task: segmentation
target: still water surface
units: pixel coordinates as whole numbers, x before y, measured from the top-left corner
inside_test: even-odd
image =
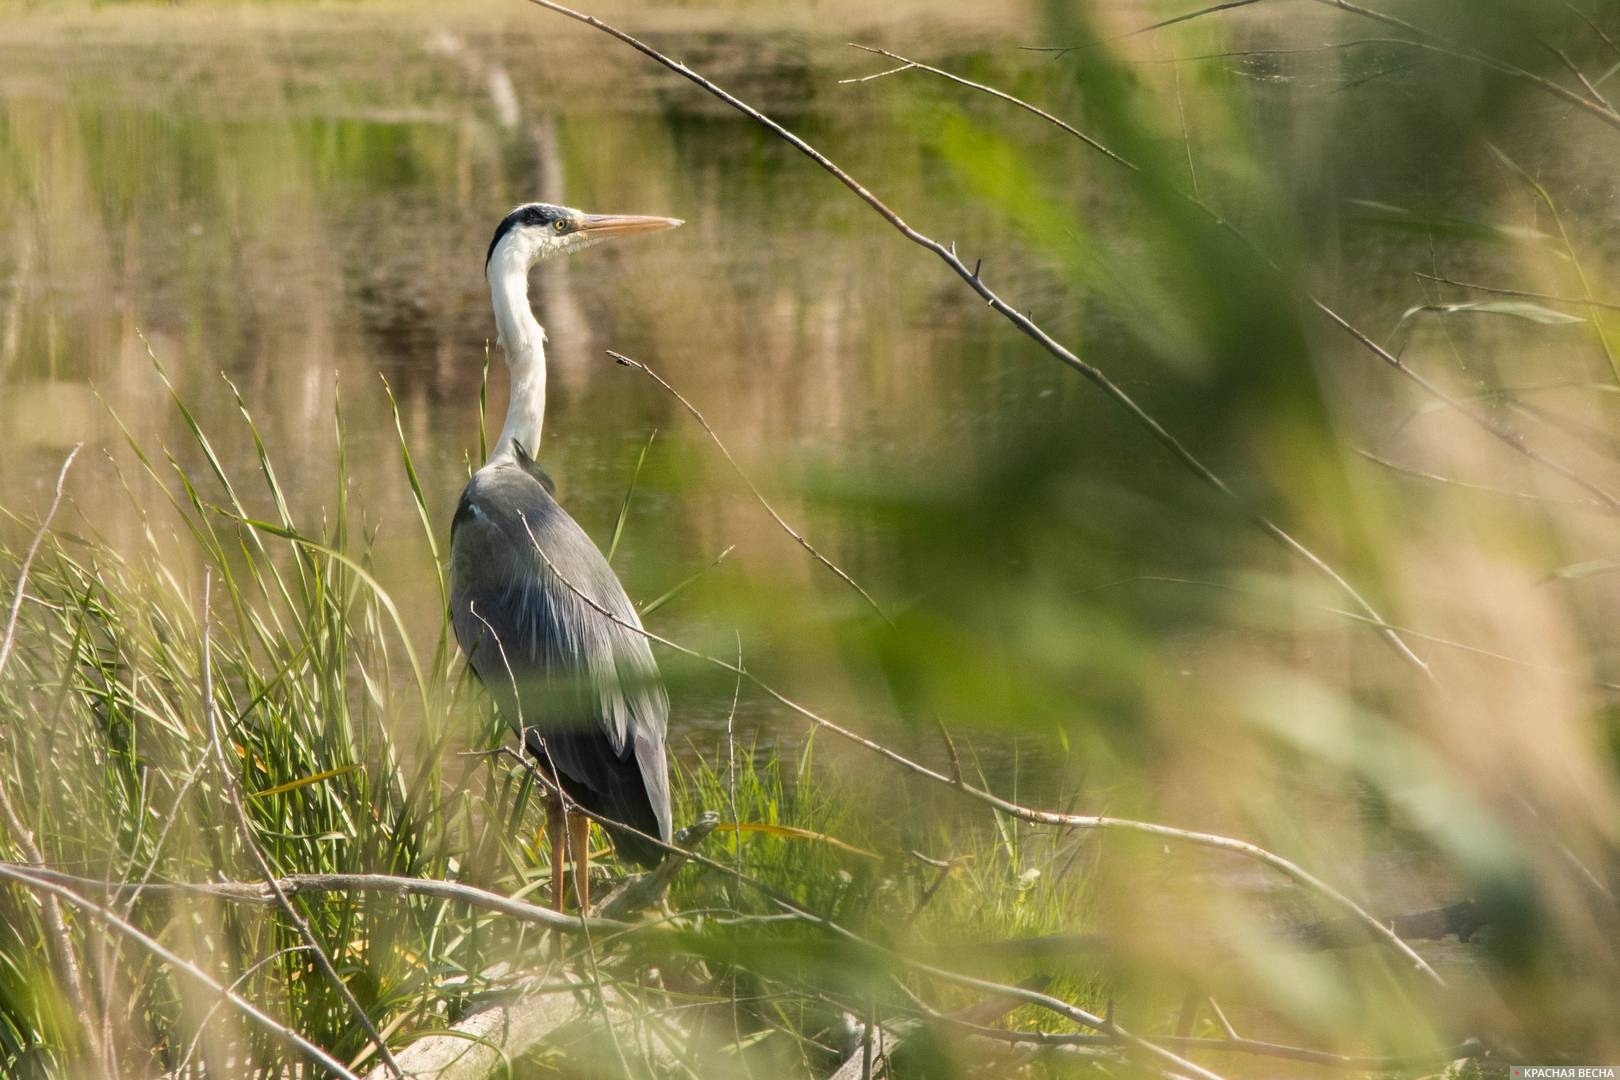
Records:
[[[481,266],[492,227],[512,204],[538,198],[596,210],[676,214],[689,223],[675,234],[595,250],[535,272],[534,305],[550,336],[551,394],[542,457],[570,510],[604,546],[640,450],[657,431],[616,562],[633,595],[647,601],[735,545],[724,574],[809,579],[835,609],[846,600],[750,500],[691,419],[647,380],[606,360],[610,347],[652,364],[701,408],[784,513],[880,596],[900,557],[877,529],[805,494],[817,475],[897,474],[920,468],[941,483],[1030,422],[1067,423],[1089,406],[1081,389],[1006,333],[930,263],[779,142],[575,34],[563,48],[531,26],[469,27],[423,18],[361,24],[303,14],[265,28],[174,18],[123,39],[133,24],[16,25],[0,46],[0,378],[5,497],[38,493],[71,443],[118,449],[122,424],[195,460],[147,350],[162,364],[237,476],[251,477],[255,459],[230,389],[239,388],[293,497],[295,515],[314,531],[333,502],[335,408],[346,414],[353,492],[375,531],[379,572],[411,617],[428,624],[436,601],[383,389],[390,386],[441,537],[478,444],[480,382],[492,328]],[[967,193],[887,85],[840,87],[836,79],[871,69],[834,42],[761,32],[756,39],[685,37],[691,52],[723,57],[753,95],[884,189],[910,216],[966,240],[995,236],[995,216]],[[134,527],[121,491],[103,460],[85,460],[77,501],[109,533]],[[1001,283],[1033,301],[1057,296],[1056,273],[1003,237]],[[492,431],[505,395],[498,348],[491,378]],[[702,622],[700,593],[665,618]]]
[[[147,351],[149,346],[237,476],[251,478],[256,461],[230,388],[238,387],[310,532],[333,507],[335,410],[345,414],[353,496],[374,533],[378,572],[415,625],[438,627],[438,597],[383,387],[392,388],[440,543],[478,445],[480,384],[492,327],[481,265],[492,228],[511,205],[532,199],[685,218],[675,233],[597,248],[535,272],[534,305],[550,336],[551,392],[542,457],[571,513],[605,546],[640,452],[657,431],[614,563],[634,598],[646,602],[734,548],[726,563],[659,613],[662,631],[731,652],[737,594],[762,597],[742,635],[754,655],[808,681],[840,659],[814,628],[859,613],[861,603],[777,530],[688,415],[648,380],[607,360],[608,347],[652,365],[699,406],[778,509],[892,610],[961,583],[920,577],[929,537],[910,535],[860,496],[883,490],[947,504],[982,472],[1019,455],[1071,456],[1089,484],[1180,499],[1201,490],[1092,389],[1024,342],[925,253],[907,244],[789,147],[618,47],[530,12],[502,21],[336,9],[19,18],[0,32],[0,487],[8,506],[43,491],[68,445],[88,441],[75,499],[98,530],[134,537],[138,522],[101,450],[121,447],[119,423],[196,461]],[[1196,380],[1199,340],[1179,337],[1174,315],[1189,299],[1133,277],[1130,260],[1153,246],[1121,217],[1118,172],[1075,141],[1040,124],[1011,121],[1000,105],[911,77],[840,85],[884,66],[842,47],[841,25],[777,27],[757,12],[744,27],[696,26],[672,17],[659,40],[793,125],[923,229],[986,259],[986,277],[1061,339],[1077,345],[1222,465],[1245,452],[1242,414]],[[1255,125],[1255,143],[1304,183],[1330,171],[1294,103],[1355,110],[1329,77],[1266,79],[1232,64],[1200,64],[1175,86],[1194,124],[1231,123],[1234,86]],[[916,20],[903,27],[906,45],[1079,117],[1085,110],[1062,66],[1016,49],[1033,32],[1019,20],[970,32]],[[1074,534],[1101,582],[1176,565],[1195,546],[1228,556],[1252,543],[1240,522],[1210,542],[1213,514],[1178,515],[1150,506],[1129,530],[1099,518]],[[1424,201],[1435,193],[1421,150],[1368,165],[1376,124],[1333,167],[1332,196]],[[1383,251],[1339,247],[1341,201],[1313,208],[1312,229],[1346,311],[1375,301],[1383,319],[1410,299],[1380,294]],[[726,718],[731,687],[713,681],[687,697],[681,728],[707,740]],[[798,736],[799,724],[745,698],[740,724]],[[998,158],[973,124],[1017,127],[1023,158]],[[505,396],[498,350],[491,379],[492,429]],[[1251,195],[1229,208],[1264,224],[1271,210]],[[1063,218],[1004,213],[1007,207],[1059,206]],[[1357,357],[1345,369],[1380,385],[1389,380]],[[1065,245],[1087,251],[1077,288]],[[1204,164],[1204,184],[1222,193],[1217,162]]]

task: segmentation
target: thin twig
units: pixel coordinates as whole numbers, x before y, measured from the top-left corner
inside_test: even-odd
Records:
[[[177,954],[109,909],[86,898],[51,879],[57,875],[12,863],[0,862],[0,877],[66,902],[102,924],[132,940],[169,966],[184,973],[216,995],[228,1001],[255,1023],[276,1038],[293,1046],[337,1076],[351,1080],[360,1080],[341,1062],[292,1028],[278,1021],[229,988],[219,982],[194,963]]]
[[[1100,369],[1087,362],[1052,337],[1025,314],[1001,298],[947,246],[913,228],[848,173],[799,136],[683,64],[668,57],[634,37],[593,17],[551,0],[529,0],[537,5],[597,29],[633,48],[731,106],[793,146],[834,177],[909,240],[930,251],[947,264],[980,298],[1057,360],[1081,374],[1122,407],[1188,470],[1241,508],[1250,521],[1335,584],[1371,618],[1383,619],[1354,586],[1318,555],[1277,524],[1248,504],[1234,489]],[[1380,636],[1404,659],[1432,680],[1428,667],[1396,633],[1379,630]]]
[[[737,462],[702,413],[670,383],[646,365],[611,349],[606,353],[618,364],[641,372],[672,396],[695,418],[757,501],[781,529],[800,545],[803,549],[857,593],[892,631],[896,624],[870,594],[845,571],[825,556],[779,514]],[[933,711],[932,717],[955,774],[960,777],[962,773],[961,759],[953,737],[941,716]]]
[[[1607,508],[1594,500],[1575,497],[1564,498],[1469,481],[1428,471],[1394,462],[1362,448],[1352,447],[1356,454],[1369,461],[1401,474],[1432,482],[1524,501],[1578,507],[1607,512]]]
[[[851,47],[901,62],[901,66],[866,78],[872,79],[909,70],[921,70],[1019,106],[1038,115],[1131,171],[1139,171],[1138,167],[1094,138],[1057,117],[992,86],[972,81],[921,62],[902,57],[888,50],[852,42]]]
[[[1068,53],[1096,47],[1148,33],[1199,18],[1206,15],[1248,6],[1261,2],[1261,0],[1224,0],[1217,4],[1169,18],[1129,31],[1083,45],[1071,46],[1022,46],[1025,51],[1054,53],[1060,57]]]
[[[274,885],[284,896],[373,893],[405,897],[416,896],[459,903],[547,929],[573,934],[582,932],[581,918],[471,885],[443,880],[368,873],[297,873],[274,877]],[[275,905],[278,901],[269,881],[247,882],[153,882],[146,887],[147,894],[159,896],[195,895],[242,903]],[[119,884],[1,860],[0,867],[25,872],[38,879],[78,890],[115,894]],[[632,930],[632,923],[592,916],[589,928],[602,934]]]
[[[315,961],[375,1046],[391,1074],[398,1080],[406,1080],[404,1074],[375,1024],[336,968],[309,924],[278,884],[276,875],[267,858],[258,848],[242,797],[238,778],[228,761],[223,748],[214,701],[211,642],[211,569],[204,574],[201,627],[202,637],[202,683],[203,705],[210,742],[224,791],[240,830],[242,841],[275,901],[315,957]]]
[[[1465,289],[1499,295],[1506,295],[1574,306],[1594,307],[1609,310],[1620,311],[1620,302],[1581,298],[1460,281],[1446,276],[1419,272],[1414,272],[1415,277]]]
[[[1564,6],[1582,20],[1610,50],[1620,56],[1620,45],[1588,14],[1569,0],[1565,0]]]
[[[1567,70],[1571,72],[1582,85],[1590,99],[1612,112],[1614,107],[1590,81],[1565,51],[1544,41],[1540,43],[1554,55]]]
[[[763,494],[737,462],[702,413],[674,387],[647,365],[612,350],[605,351],[618,364],[643,373],[674,398],[694,417],[753,496],[781,529],[785,532],[815,559],[857,593],[886,624],[893,628],[893,622],[876,600],[846,572],[835,564],[811,544],[803,534],[787,522]]]
[[[906,64],[865,76],[842,79],[838,80],[840,85],[865,83],[908,70],[912,65]]]
[[[65,987],[72,1007],[80,1023],[91,1058],[106,1067],[111,1064],[90,1009],[90,996],[86,989],[78,957],[58,901],[54,896],[46,896],[42,902],[59,978]],[[66,455],[55,484],[52,500],[21,562],[14,596],[8,614],[4,636],[0,641],[0,678],[4,677],[15,643],[18,620],[32,565],[62,501],[67,475],[84,443],[78,443]],[[43,865],[45,861],[32,832],[22,820],[11,799],[4,777],[0,775],[0,810],[24,855],[32,864]]]

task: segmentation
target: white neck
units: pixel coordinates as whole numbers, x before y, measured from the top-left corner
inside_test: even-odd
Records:
[[[530,456],[538,456],[545,411],[546,383],[545,333],[531,310],[528,294],[528,269],[530,261],[522,250],[503,241],[497,248],[486,269],[500,342],[506,354],[510,375],[510,396],[505,420],[498,439],[489,448],[489,463],[514,456],[513,441],[519,441]]]

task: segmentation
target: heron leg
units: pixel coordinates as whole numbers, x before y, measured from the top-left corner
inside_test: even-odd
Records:
[[[589,835],[590,819],[577,811],[568,814],[569,824],[569,853],[574,866],[575,889],[581,915],[587,914],[589,907]]]
[[[559,912],[565,909],[567,882],[568,845],[567,836],[567,816],[562,799],[558,793],[552,791],[547,793],[545,801],[546,826],[550,846],[552,875],[552,907]]]

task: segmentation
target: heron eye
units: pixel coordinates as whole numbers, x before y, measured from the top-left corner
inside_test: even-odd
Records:
[[[568,222],[564,219],[558,219],[552,224],[556,232],[561,233],[566,232],[568,228]]]

